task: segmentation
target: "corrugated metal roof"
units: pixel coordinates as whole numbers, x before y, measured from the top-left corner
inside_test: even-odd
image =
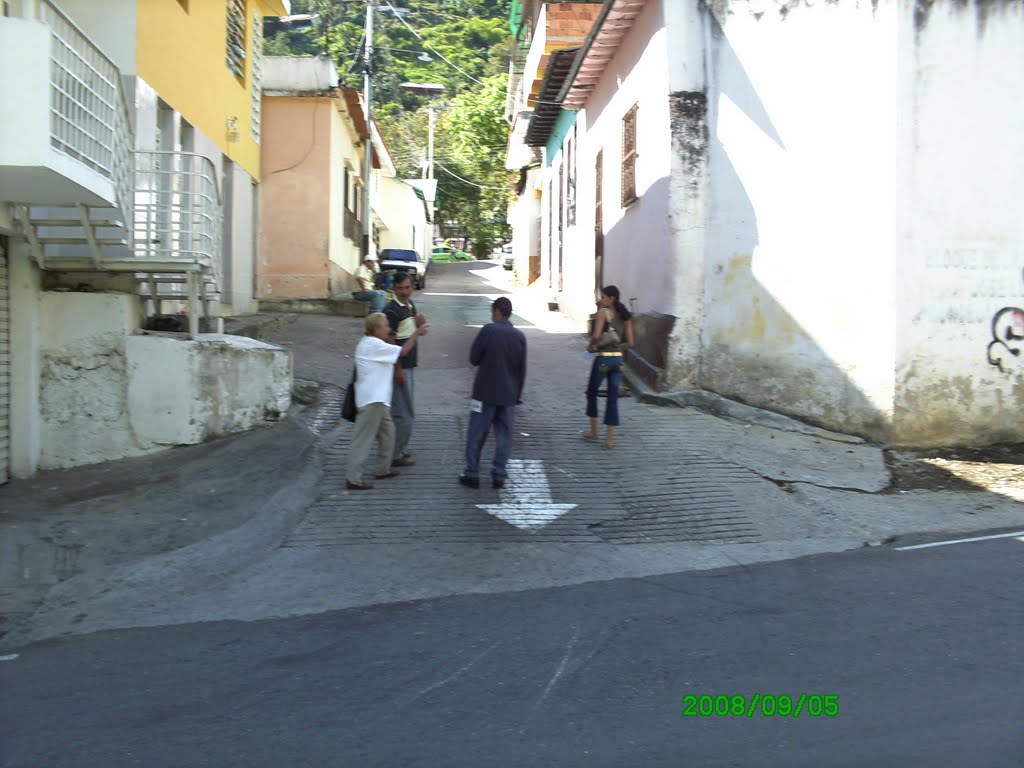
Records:
[[[580,47],[551,52],[544,78],[539,91],[533,114],[531,115],[525,137],[526,145],[535,147],[545,145],[548,140],[561,112],[562,106],[556,102],[556,98],[572,68]]]
[[[587,39],[572,71],[567,78],[568,86],[562,100],[562,106],[567,109],[579,109],[583,107],[610,60],[614,57],[622,40],[631,28],[634,20],[646,6],[647,0],[607,0],[599,18]]]

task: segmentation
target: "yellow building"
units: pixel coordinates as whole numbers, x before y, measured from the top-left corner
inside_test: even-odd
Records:
[[[224,338],[233,360],[222,361],[202,331],[217,331],[220,315],[253,312],[259,190],[262,33],[264,16],[289,14],[289,0],[0,0],[0,267],[0,483],[13,476],[148,453],[253,426],[258,420],[244,415],[287,411],[291,378],[281,350],[256,350]],[[240,380],[256,388],[212,392],[208,383]],[[72,376],[53,375],[65,363]]]
[[[288,7],[280,0],[149,0],[137,6],[137,76],[156,91],[165,103],[215,144],[223,153],[255,179],[259,178],[260,95],[262,32],[263,16],[288,14]]]

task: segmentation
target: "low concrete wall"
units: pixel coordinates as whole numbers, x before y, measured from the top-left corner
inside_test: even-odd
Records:
[[[141,321],[137,298],[125,293],[52,292],[44,291],[39,294],[39,347],[40,373],[39,384],[40,452],[39,469],[61,468],[127,457],[147,452],[147,448],[138,444],[128,418],[124,342]]]
[[[128,412],[135,432],[142,444],[174,445],[194,443],[254,427],[266,420],[276,420],[287,412],[291,399],[291,359],[288,352],[263,342],[245,337],[220,334],[201,334],[191,341],[155,336],[134,336],[126,340]]]
[[[173,445],[191,444],[250,428],[281,417],[290,406],[292,377],[290,352],[246,337],[204,333],[193,340],[158,336],[134,335],[141,320],[137,297],[128,294],[55,292],[40,293],[40,469],[59,469],[151,453]]]

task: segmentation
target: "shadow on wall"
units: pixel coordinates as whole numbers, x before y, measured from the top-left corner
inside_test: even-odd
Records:
[[[784,146],[764,104],[716,20],[709,16],[713,40],[707,110],[701,93],[672,94],[673,179],[662,179],[645,192],[643,204],[665,207],[656,213],[679,228],[666,242],[677,250],[671,275],[663,277],[676,283],[667,289],[670,300],[655,286],[641,292],[651,304],[638,306],[634,329],[638,346],[628,361],[632,369],[654,388],[671,391],[693,386],[745,403],[779,412],[823,427],[886,442],[891,433],[891,417],[874,404],[892,402],[890,367],[888,377],[878,377],[875,391],[867,393],[846,374],[846,370],[870,368],[873,360],[855,358],[834,359],[772,294],[754,272],[754,255],[760,242],[756,210],[717,131],[718,98],[725,95],[774,145]],[[606,235],[608,243],[629,243],[637,234],[638,218],[631,212]],[[700,303],[691,317],[678,318],[651,310],[675,305],[674,297]],[[659,280],[659,275],[636,275],[635,279]],[[610,246],[608,255],[627,252]],[[759,262],[762,271],[772,265]]]

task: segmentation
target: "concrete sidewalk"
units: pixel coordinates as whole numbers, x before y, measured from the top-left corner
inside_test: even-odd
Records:
[[[860,545],[916,531],[962,531],[1024,524],[1024,505],[994,493],[893,492],[880,448],[703,393],[662,394],[645,391],[637,379],[615,456],[629,509],[595,506],[537,536],[506,531],[479,544],[459,544],[479,519],[462,517],[452,504],[456,470],[447,459],[442,478],[425,463],[417,468],[423,494],[440,504],[432,525],[437,544],[421,540],[422,529],[410,528],[406,541],[387,541],[380,531],[366,530],[334,489],[349,425],[339,422],[341,393],[351,374],[351,354],[363,330],[363,319],[315,315],[270,315],[236,319],[227,330],[261,336],[292,350],[298,403],[280,423],[202,445],[171,450],[156,455],[41,475],[0,487],[0,629],[0,649],[61,634],[120,625],[79,607],[130,598],[132,608],[148,622],[159,622],[164,601],[181,606],[171,618],[257,617],[258,581],[239,582],[240,599],[207,614],[190,605],[195,594],[272,567],[267,559],[284,545],[303,573],[302,546],[326,543],[324,568],[336,562],[329,547],[342,544],[351,561],[330,595],[333,602],[308,602],[310,611],[381,599],[410,599],[451,591],[496,590],[624,576],[781,558]],[[574,430],[582,428],[583,326],[548,309],[546,295],[536,291],[514,291],[515,314],[537,343],[531,340],[530,398],[524,406],[523,422],[553,466],[562,498],[576,487],[600,483]],[[733,536],[705,542],[683,535],[642,543],[660,521],[644,499],[650,491],[679,492],[671,513],[696,504],[691,489],[710,476],[733,498],[721,511],[748,526]],[[422,372],[417,389],[424,425],[458,462],[462,400],[454,396],[469,374],[455,361]],[[501,269],[480,262],[483,296],[513,291]],[[522,558],[539,558],[530,582],[494,565],[503,558],[516,563]],[[312,597],[296,582],[298,593],[262,609],[275,616]],[[450,567],[453,558],[467,566],[480,546],[488,548],[480,569]],[[385,545],[380,551],[347,546],[357,534]],[[384,566],[399,552],[410,552],[400,568]],[[657,460],[671,455],[673,472],[664,473]],[[372,503],[387,510],[385,495]]]

